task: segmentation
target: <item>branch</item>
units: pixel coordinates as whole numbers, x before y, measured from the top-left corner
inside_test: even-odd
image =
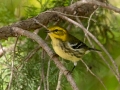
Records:
[[[89,35],[87,36],[89,36],[99,45],[109,58],[113,65],[116,71],[116,73],[114,70],[114,74],[119,82],[120,82],[120,75],[117,64],[115,62],[111,55],[109,53],[104,47],[97,39],[92,33],[91,33],[82,25],[67,17],[62,15],[58,14],[60,17],[75,25],[79,27],[87,34]],[[57,13],[57,12],[56,11],[56,13]],[[110,69],[111,69],[111,68],[110,67]]]
[[[13,81],[14,68],[15,55],[16,49],[15,51],[18,40],[18,38],[17,36],[16,41],[14,47],[13,60],[12,58],[11,69],[10,80],[6,88],[7,90],[11,90],[12,81]]]
[[[100,6],[104,8],[106,8],[110,10],[112,10],[118,13],[120,13],[120,8],[118,8],[108,3],[104,3],[97,0],[82,0],[80,1],[79,1],[75,3],[70,6],[71,8],[74,7],[79,6],[85,4],[96,5]]]
[[[19,34],[19,35],[23,35],[32,39],[36,41],[47,53],[52,59],[56,65],[60,70],[60,71],[64,72],[63,73],[66,77],[68,81],[73,89],[74,90],[79,90],[74,80],[70,74],[69,75],[67,70],[60,61],[59,62],[58,56],[54,55],[54,54],[50,48],[48,46],[42,39],[43,38],[41,38],[37,35],[28,31],[15,27],[13,27],[13,32]]]
[[[11,45],[10,45],[6,47],[1,47],[0,45],[0,57],[1,57],[6,53],[11,53],[14,49],[14,44],[13,44]],[[20,46],[21,46],[25,44],[25,41],[21,41],[23,42],[18,42]]]
[[[37,16],[32,18],[30,18],[26,20],[20,21],[11,25],[0,28],[0,39],[7,39],[8,37],[12,37],[17,36],[16,33],[13,32],[12,27],[17,27],[21,28],[25,30],[33,30],[43,27],[41,26],[34,21],[34,19],[38,20],[38,22],[44,25],[46,25],[50,22],[53,22],[58,20],[59,18],[59,16],[55,13],[51,13],[51,11],[56,11],[61,13],[65,13],[71,15],[75,15],[84,16],[88,15],[87,16],[91,14],[98,6],[100,6],[104,8],[106,8],[110,10],[112,10],[116,12],[120,13],[120,9],[111,5],[112,4],[103,3],[99,1],[95,0],[80,0],[82,1],[78,1],[73,4],[69,5],[71,6],[63,7],[59,7],[49,10],[48,10],[45,12],[41,13]]]
[[[108,90],[100,78],[92,72],[84,61],[84,60],[81,59],[81,61],[85,66],[90,73],[98,79],[105,89],[106,90]]]
[[[47,90],[49,90],[49,76],[50,68],[51,60],[49,58],[48,65],[46,78],[47,86]]]
[[[58,81],[57,85],[56,90],[61,90],[61,82],[62,74],[63,74],[60,70],[59,74]]]

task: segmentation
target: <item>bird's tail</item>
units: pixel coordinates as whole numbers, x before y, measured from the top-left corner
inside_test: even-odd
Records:
[[[95,51],[100,52],[102,51],[94,48],[89,48],[90,51]]]

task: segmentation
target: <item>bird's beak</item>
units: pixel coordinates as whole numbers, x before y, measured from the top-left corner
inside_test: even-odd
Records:
[[[46,33],[50,33],[50,31],[49,30],[45,30]]]

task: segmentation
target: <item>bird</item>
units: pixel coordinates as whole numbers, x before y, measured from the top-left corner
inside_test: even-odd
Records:
[[[51,26],[53,27],[49,27],[46,32],[47,32],[50,37],[52,41],[51,43],[53,48],[56,53],[57,54],[62,58],[66,60],[72,61],[74,64],[74,65],[71,71],[72,72],[77,65],[77,62],[82,59],[82,57],[90,51],[99,51],[101,50],[96,50],[98,49],[88,47],[87,45],[77,38],[69,33],[68,31],[61,27],[57,26]]]

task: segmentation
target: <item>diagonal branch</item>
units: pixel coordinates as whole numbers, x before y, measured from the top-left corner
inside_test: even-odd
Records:
[[[80,0],[82,1],[78,1],[74,3],[69,6],[63,7],[59,7],[49,10],[48,10],[45,12],[41,13],[37,16],[32,18],[30,18],[26,20],[20,21],[11,25],[2,27],[0,29],[0,39],[7,39],[8,37],[12,37],[16,36],[16,33],[13,32],[12,27],[17,27],[27,30],[34,30],[38,28],[39,28],[43,27],[41,26],[34,21],[34,19],[38,20],[38,22],[44,25],[46,25],[50,22],[53,22],[59,19],[60,18],[56,13],[52,13],[49,11],[56,11],[62,13],[70,14],[71,15],[75,15],[75,13],[80,16],[85,16],[86,14],[89,15],[99,6],[103,7],[104,8],[108,8],[106,9],[112,10],[116,12],[120,13],[120,8],[118,8],[110,4],[101,2],[96,0]]]
[[[115,62],[111,55],[109,53],[104,47],[97,39],[92,33],[91,33],[82,25],[67,17],[59,14],[60,17],[70,22],[71,23],[72,23],[77,26],[81,28],[83,30],[85,30],[83,31],[87,34],[99,45],[109,58],[113,65],[116,71],[114,74],[119,82],[120,82],[120,75],[117,64]],[[111,68],[110,67],[110,69],[111,69]]]
[[[79,90],[74,80],[71,75],[70,73],[69,75],[67,70],[60,61],[59,62],[58,56],[54,55],[54,53],[52,51],[44,41],[45,40],[41,40],[43,39],[41,38],[37,35],[28,31],[15,27],[13,27],[13,29],[14,33],[18,33],[17,34],[26,36],[36,41],[47,53],[52,59],[56,65],[60,70],[61,71],[62,71],[64,75],[65,75],[73,90]]]

